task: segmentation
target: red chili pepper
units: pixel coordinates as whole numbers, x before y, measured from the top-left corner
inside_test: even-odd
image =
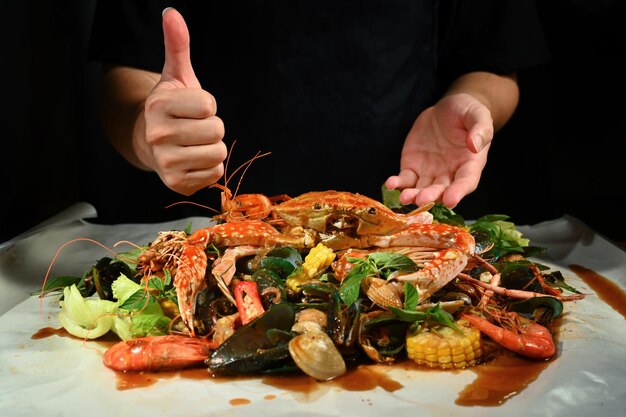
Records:
[[[252,281],[240,281],[235,285],[234,292],[235,299],[241,322],[243,326],[264,313],[262,302],[259,296],[256,283]]]

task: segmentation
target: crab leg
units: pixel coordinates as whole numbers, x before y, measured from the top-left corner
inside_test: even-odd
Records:
[[[413,247],[420,246],[440,249],[451,248],[455,248],[467,255],[473,254],[475,247],[475,241],[472,235],[464,229],[444,224],[412,224],[407,226],[400,231],[389,235],[366,235],[362,237],[362,247],[372,246],[385,248],[389,247],[408,246]]]
[[[420,303],[427,301],[433,293],[442,288],[464,270],[468,258],[466,254],[456,249],[446,249],[437,252],[433,260],[429,262],[421,269],[415,272],[395,277],[395,281],[408,282],[413,284],[418,290]]]
[[[176,289],[181,317],[193,337],[195,333],[193,327],[193,319],[197,297],[200,291],[206,287],[205,279],[207,264],[206,248],[210,245],[232,247],[247,246],[265,247],[275,245],[287,245],[295,247],[307,247],[311,245],[308,235],[288,235],[282,234],[269,224],[259,220],[244,220],[235,222],[225,223],[197,230],[190,236],[184,244],[181,256],[178,262],[177,272],[174,278],[174,285]],[[229,280],[230,268],[230,262],[234,263],[239,252],[233,251],[228,253],[228,260],[215,264],[218,281],[222,279],[221,289],[225,295],[229,292],[224,280]],[[229,299],[234,303],[231,295]]]
[[[228,287],[236,271],[235,267],[237,259],[246,256],[257,254],[263,250],[263,248],[259,246],[254,246],[247,245],[243,246],[239,246],[226,249],[221,257],[218,258],[213,264],[211,272],[216,279],[218,287],[231,303],[236,304],[235,300]]]
[[[432,260],[426,262],[423,268],[413,273],[397,276],[394,280],[414,283],[420,293],[420,302],[425,302],[435,292],[444,286],[465,269],[470,255],[474,252],[475,244],[473,236],[464,229],[443,224],[413,224],[406,227],[400,232],[387,236],[372,235],[363,237],[365,241],[372,246],[383,247],[411,246],[416,247],[421,246],[440,249],[432,255]]]

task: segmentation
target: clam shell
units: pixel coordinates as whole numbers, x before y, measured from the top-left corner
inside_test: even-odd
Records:
[[[306,374],[318,380],[327,381],[342,375],[346,372],[346,366],[343,358],[330,337],[324,332],[313,331],[298,335],[291,339],[288,346],[291,357],[299,368]]]

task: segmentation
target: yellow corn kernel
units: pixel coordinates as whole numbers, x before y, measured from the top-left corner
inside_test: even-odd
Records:
[[[298,286],[306,283],[317,277],[322,272],[334,261],[336,255],[333,250],[320,243],[318,245],[311,249],[305,258],[304,262],[301,267],[292,275],[287,278],[286,283],[287,287],[293,291],[297,291]]]
[[[481,340],[481,334],[479,330],[471,326],[464,320],[457,320],[455,324],[462,331],[462,335],[453,329],[446,326],[439,325],[432,327],[421,326],[415,333],[407,335],[406,343],[407,353],[409,358],[419,365],[433,368],[448,369],[462,369],[470,366],[474,366],[482,355],[483,351]]]

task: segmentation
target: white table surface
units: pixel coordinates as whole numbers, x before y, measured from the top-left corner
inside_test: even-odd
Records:
[[[94,207],[79,203],[47,222],[0,247],[0,416],[151,416],[164,414],[186,416],[238,415],[307,416],[378,416],[384,413],[396,416],[483,416],[485,412],[511,417],[548,416],[580,417],[592,415],[613,417],[622,416],[626,399],[626,320],[602,301],[567,267],[571,264],[582,265],[616,282],[622,289],[626,289],[626,252],[570,216],[519,228],[534,245],[549,248],[539,260],[563,272],[568,282],[589,295],[583,300],[567,304],[559,344],[560,356],[526,389],[497,408],[456,406],[454,402],[458,394],[476,375],[469,371],[451,373],[394,371],[393,378],[403,382],[404,388],[393,393],[379,389],[363,392],[351,392],[332,389],[322,390],[312,398],[265,385],[254,379],[225,384],[216,384],[209,380],[163,380],[148,388],[120,391],[115,388],[115,374],[101,364],[102,351],[87,348],[81,341],[58,337],[34,340],[29,337],[44,326],[60,327],[57,319],[58,299],[51,297],[44,298],[42,315],[39,310],[39,299],[31,295],[40,290],[44,278],[57,251],[64,243],[77,238],[91,238],[110,248],[122,239],[145,245],[161,230],[183,230],[191,222],[193,230],[210,224],[207,218],[193,218],[160,224],[122,225],[97,225],[85,220],[95,215]],[[102,247],[84,240],[65,246],[50,269],[51,275],[79,275],[107,253]],[[234,398],[249,398],[250,404],[235,407],[228,401]]]

